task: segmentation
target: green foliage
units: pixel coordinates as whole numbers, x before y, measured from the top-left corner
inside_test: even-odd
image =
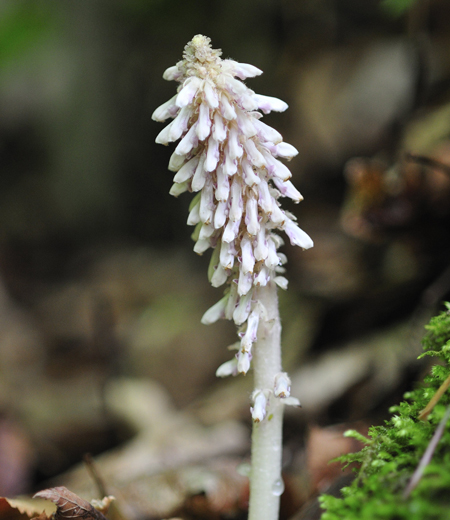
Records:
[[[381,5],[382,9],[390,15],[395,17],[400,16],[406,12],[413,4],[417,2],[417,0],[382,0]]]
[[[359,463],[358,473],[352,484],[342,490],[342,499],[325,495],[321,497],[321,503],[325,511],[320,520],[440,520],[448,517],[450,509],[450,428],[446,428],[433,456],[417,486],[406,499],[403,495],[406,487],[418,465],[438,425],[450,403],[450,391],[446,392],[425,421],[417,419],[420,413],[450,373],[450,305],[446,304],[447,310],[432,319],[426,327],[427,332],[423,340],[425,355],[432,355],[440,359],[425,379],[425,384],[413,391],[405,394],[405,401],[391,408],[393,415],[385,425],[370,428],[368,440],[351,430],[347,435],[357,438],[367,444],[360,452],[344,456],[340,460],[346,464],[355,462]]]
[[[51,6],[44,3],[27,0],[18,0],[13,2],[7,3],[1,6],[0,11],[0,65],[16,60],[34,49],[36,45],[42,42],[51,35],[54,27],[55,18],[54,11]]]

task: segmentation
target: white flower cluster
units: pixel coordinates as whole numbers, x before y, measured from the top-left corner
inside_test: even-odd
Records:
[[[174,120],[159,133],[155,142],[166,145],[181,138],[170,159],[169,170],[176,172],[170,193],[175,196],[187,191],[198,192],[190,206],[188,225],[196,225],[193,237],[195,241],[194,251],[200,254],[213,247],[213,252],[208,275],[212,285],[218,287],[227,283],[226,295],[204,314],[202,322],[209,325],[221,318],[232,319],[239,328],[240,341],[236,345],[238,352],[235,358],[219,367],[217,376],[248,372],[252,355],[251,349],[257,338],[258,325],[265,317],[265,309],[254,296],[256,288],[266,286],[271,279],[285,290],[288,281],[281,275],[286,258],[278,249],[284,242],[273,230],[284,230],[292,244],[307,249],[313,246],[311,238],[298,227],[295,216],[280,208],[279,197],[288,197],[299,203],[303,198],[290,181],[291,171],[277,158],[290,159],[298,153],[293,146],[283,142],[281,134],[261,121],[262,113],[285,111],[287,104],[276,98],[256,94],[240,80],[259,75],[263,72],[251,65],[220,58],[221,51],[211,49],[209,38],[197,34],[186,46],[182,61],[166,70],[163,77],[180,83],[177,94],[153,112],[152,119],[162,122],[169,118]],[[262,402],[264,395],[255,400]]]

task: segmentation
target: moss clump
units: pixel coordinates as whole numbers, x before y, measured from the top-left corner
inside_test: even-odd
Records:
[[[320,520],[376,520],[380,519],[405,520],[439,520],[449,518],[450,514],[450,427],[446,427],[432,457],[415,489],[405,498],[405,490],[450,403],[450,390],[445,392],[426,420],[420,420],[418,416],[450,374],[450,304],[446,304],[447,310],[432,319],[423,340],[424,352],[421,357],[429,354],[439,359],[425,379],[425,385],[405,395],[405,400],[399,405],[391,408],[392,418],[383,426],[372,427],[369,432],[369,438],[363,438],[366,445],[360,452],[344,456],[340,459],[347,464],[355,462],[359,463],[358,475],[350,486],[342,489],[342,499],[326,495],[321,497],[321,505],[325,510]],[[347,435],[361,438],[360,434],[350,431]]]

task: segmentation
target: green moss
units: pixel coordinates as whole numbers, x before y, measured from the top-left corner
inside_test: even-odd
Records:
[[[408,497],[404,499],[404,492],[450,403],[450,390],[446,391],[425,421],[418,419],[418,415],[425,407],[441,385],[450,374],[450,304],[446,304],[447,310],[432,319],[423,340],[424,354],[439,358],[422,386],[404,395],[406,400],[391,408],[392,417],[385,425],[371,428],[367,439],[356,432],[350,431],[346,433],[364,442],[365,446],[360,452],[347,455],[339,459],[346,464],[357,462],[359,466],[357,476],[351,485],[342,490],[342,499],[325,495],[321,497],[321,505],[325,510],[320,520],[412,520],[440,520],[448,517],[450,513],[450,428],[446,427],[433,455],[418,484]]]

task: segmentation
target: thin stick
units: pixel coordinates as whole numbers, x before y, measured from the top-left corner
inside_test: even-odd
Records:
[[[83,457],[83,461],[85,465],[87,470],[91,477],[98,491],[101,498],[109,496],[105,483],[98,470],[93,458],[91,454],[85,454]],[[114,520],[128,520],[126,515],[122,511],[116,500],[114,500],[109,507],[108,517]]]
[[[83,457],[83,461],[89,474],[98,490],[99,496],[101,498],[108,496],[105,484],[98,471],[94,462],[92,455],[87,452]]]
[[[421,420],[427,420],[429,413],[431,412],[442,396],[450,386],[450,374],[436,392],[427,405],[420,413],[418,417]]]
[[[429,444],[407,486],[403,494],[404,499],[408,498],[411,493],[415,488],[421,479],[423,474],[426,467],[430,462],[436,448],[442,436],[447,422],[450,416],[450,406],[449,406],[444,416],[441,420]]]

